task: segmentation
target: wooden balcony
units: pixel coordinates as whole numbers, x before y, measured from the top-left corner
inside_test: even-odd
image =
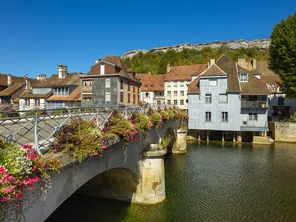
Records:
[[[269,106],[267,102],[265,101],[241,101],[241,108],[257,109],[265,109],[269,108]]]

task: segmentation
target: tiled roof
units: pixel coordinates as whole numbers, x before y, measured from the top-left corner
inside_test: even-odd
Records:
[[[8,86],[8,74],[1,74],[0,72],[0,85],[4,86]],[[24,77],[12,76],[11,75],[12,79],[12,83],[20,82],[24,82]]]
[[[65,100],[70,101],[80,101],[81,99],[81,89],[80,85],[76,87],[72,92]]]
[[[16,82],[18,83],[15,83],[11,86],[7,88],[0,92],[0,96],[10,96],[15,92],[24,86],[25,86],[25,83],[20,82]]]
[[[208,76],[226,75],[224,76],[228,75],[220,68],[215,64],[212,65],[199,75]]]
[[[52,95],[52,91],[51,91],[46,94],[32,94],[32,90],[26,90],[18,97],[21,98],[42,98],[46,99]]]
[[[254,69],[251,62],[242,62],[238,63],[239,66],[249,71],[253,71],[255,70],[259,72],[262,76],[265,75],[276,75],[276,73],[269,69],[268,66],[268,61],[257,61],[256,64],[256,69]]]
[[[190,84],[188,88],[188,94],[198,94],[200,93],[199,82],[200,78],[198,76],[197,78],[193,80]]]
[[[249,73],[248,78],[248,82],[240,82],[241,92],[242,95],[269,95],[270,93],[270,92],[265,82],[260,79],[259,79],[252,74],[251,74],[246,70],[238,65],[238,68],[239,72],[247,72]]]
[[[92,66],[88,74],[91,75],[98,75],[100,72],[100,64],[105,62],[110,63],[118,67],[119,67],[118,73],[106,73],[105,71],[105,75],[112,74],[118,74],[127,78],[131,79],[136,80],[132,74],[132,73],[136,73],[133,70],[129,69],[122,59],[118,56],[108,56],[96,64]]]
[[[74,85],[78,85],[80,81],[77,73],[70,73],[64,78],[59,78],[57,73],[51,76],[51,77],[46,80],[40,81],[40,82],[35,84],[35,87],[46,87],[59,86]]]
[[[65,99],[69,96],[67,95],[54,95],[50,96],[48,99],[47,97],[47,101],[62,101],[67,100]]]
[[[238,81],[237,67],[235,62],[226,56],[224,55],[223,55],[216,61],[216,65],[220,68],[226,73],[227,73],[228,78],[227,79],[228,88],[228,92],[240,92],[239,79]]]
[[[165,75],[161,75],[141,74],[137,74],[137,78],[140,78],[142,84],[140,90],[143,91],[164,91],[164,83]]]
[[[263,77],[262,75],[260,79],[269,85],[271,85],[278,86],[281,81],[280,77],[277,75],[264,75]]]
[[[205,71],[207,69],[207,65],[205,64],[199,64],[195,65],[179,66],[174,66],[170,67],[170,72],[166,73],[165,81],[190,81],[191,79],[191,75],[194,74],[198,75]]]

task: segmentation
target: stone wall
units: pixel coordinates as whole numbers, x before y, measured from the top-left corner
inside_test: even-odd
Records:
[[[131,58],[135,55],[140,52],[144,53],[151,52],[156,52],[160,51],[165,52],[169,50],[181,51],[184,49],[194,49],[199,51],[206,47],[215,48],[219,48],[223,46],[230,50],[234,50],[240,48],[250,48],[255,47],[263,50],[267,50],[269,47],[270,43],[270,39],[261,39],[259,40],[253,40],[249,41],[243,40],[237,40],[222,42],[202,43],[195,44],[185,43],[172,46],[162,46],[154,48],[150,50],[142,49],[136,50],[132,50],[128,51],[122,55],[124,59],[125,58]]]
[[[273,138],[275,142],[296,142],[296,123],[284,122],[270,122],[270,127],[272,138]]]

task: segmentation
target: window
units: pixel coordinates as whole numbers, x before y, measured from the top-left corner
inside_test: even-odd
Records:
[[[284,105],[284,97],[280,96],[278,98],[278,105],[280,106]]]
[[[158,100],[157,103],[157,105],[161,105],[161,101]]]
[[[184,100],[180,100],[180,105],[184,105]]]
[[[253,121],[257,121],[258,119],[258,114],[256,113],[249,113],[249,120]]]
[[[123,92],[120,92],[120,102],[123,102]]]
[[[178,95],[177,91],[174,91],[174,96],[177,96]]]
[[[40,106],[40,99],[35,99],[35,106]]]
[[[222,112],[222,122],[228,122],[228,112]]]
[[[110,79],[105,79],[105,88],[110,88]]]
[[[205,121],[207,122],[211,122],[211,112],[205,112],[206,116],[204,117],[206,117]]]
[[[171,105],[171,100],[167,100],[167,104],[170,105]]]
[[[177,100],[174,100],[174,105],[178,105],[177,102]]]
[[[246,73],[240,73],[240,81],[243,82],[247,82],[248,80],[248,74]]]
[[[133,104],[135,104],[135,95],[133,95]]]
[[[178,82],[174,81],[174,87],[177,87],[177,83]]]
[[[105,92],[105,102],[110,102],[111,100],[110,92]]]
[[[171,91],[168,91],[167,94],[169,96],[171,96]]]
[[[92,86],[92,80],[83,80],[83,86]]]
[[[184,91],[180,91],[180,96],[184,96]]]
[[[128,91],[130,91],[130,84],[128,82]]]
[[[184,81],[181,81],[180,83],[180,87],[184,87]]]
[[[212,103],[212,95],[210,94],[205,94],[205,103],[210,104]]]
[[[128,92],[128,103],[130,103],[130,94]]]
[[[30,106],[30,99],[25,99],[25,104],[26,106]]]
[[[216,86],[217,84],[217,79],[210,79],[209,81],[209,85],[212,86]]]
[[[228,102],[228,98],[227,94],[220,94],[219,97],[219,102],[222,103],[227,103]]]
[[[120,80],[120,89],[123,89],[123,80]]]
[[[145,96],[146,98],[150,98],[149,95],[148,91],[147,93],[146,91]]]
[[[169,82],[171,81],[167,82],[167,87],[171,87],[171,82]]]
[[[133,85],[133,92],[135,92],[135,85]]]

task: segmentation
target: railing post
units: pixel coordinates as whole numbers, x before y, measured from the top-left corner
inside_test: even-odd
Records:
[[[41,154],[39,147],[39,143],[38,132],[38,112],[37,110],[35,114],[35,118],[34,125],[35,123],[34,128],[34,138],[35,136],[34,141],[35,145],[35,149],[38,154]]]
[[[98,129],[99,126],[99,108],[96,108],[96,125]]]

